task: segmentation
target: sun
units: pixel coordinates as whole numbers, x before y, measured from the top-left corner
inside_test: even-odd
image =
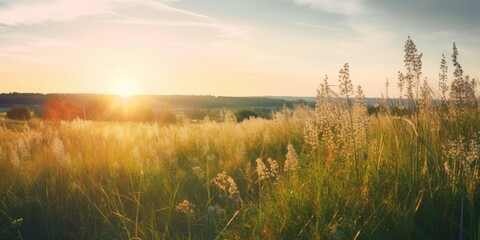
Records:
[[[136,87],[135,82],[130,79],[119,79],[115,81],[114,94],[115,94],[123,98],[127,98],[135,94],[136,92]]]

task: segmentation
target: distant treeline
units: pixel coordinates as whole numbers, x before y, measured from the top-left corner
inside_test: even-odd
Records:
[[[225,111],[221,110],[203,109],[194,108],[192,109],[188,109],[183,111],[183,116],[188,119],[195,120],[202,120],[206,118],[215,121],[223,121],[225,116]],[[281,108],[254,108],[246,109],[244,108],[233,111],[235,117],[238,122],[248,119],[252,117],[257,118],[259,117],[265,119],[272,119],[272,112],[276,112],[281,110]]]
[[[50,94],[28,93],[11,93],[7,94],[0,94],[0,108],[7,110],[7,118],[18,120],[27,120],[31,117],[38,117],[48,120],[72,120],[76,118],[99,121],[157,121],[170,124],[177,122],[177,117],[194,120],[202,120],[206,118],[216,121],[223,121],[225,110],[233,111],[238,122],[251,117],[271,118],[273,111],[278,111],[285,106],[292,108],[296,104],[301,103],[307,105],[314,106],[314,102],[307,102],[303,100],[289,101],[278,99],[255,97],[226,97],[204,96],[135,96],[125,99],[112,95],[90,94]]]
[[[291,108],[297,102],[303,100],[293,101],[288,101],[281,99],[277,99],[262,97],[238,97],[194,96],[172,95],[159,96],[147,95],[133,96],[129,98],[134,101],[141,101],[147,106],[154,109],[161,109],[166,106],[171,109],[210,109],[233,108],[239,109],[244,108],[280,108],[285,105]],[[106,97],[112,97],[112,95],[88,94],[50,94],[28,93],[4,93],[0,95],[0,107],[6,108],[13,106],[36,106],[43,105],[49,99],[58,97],[78,105],[85,105],[94,98],[101,96]],[[314,102],[309,102],[303,101],[307,104],[313,106]]]

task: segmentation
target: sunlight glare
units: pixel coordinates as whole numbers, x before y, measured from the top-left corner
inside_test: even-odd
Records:
[[[116,81],[115,82],[115,94],[123,98],[127,98],[135,94],[135,86],[134,82],[128,79],[120,79]]]

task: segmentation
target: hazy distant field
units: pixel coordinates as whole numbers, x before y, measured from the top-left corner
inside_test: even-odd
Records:
[[[349,69],[346,63],[340,72],[339,91],[332,90],[326,79],[319,88],[315,108],[300,105],[277,112],[271,120],[255,118],[238,123],[231,112],[225,111],[218,122],[207,119],[198,124],[183,123],[166,125],[155,122],[115,122],[78,120],[68,121],[45,121],[38,119],[27,121],[1,120],[0,133],[0,239],[478,239],[480,235],[479,203],[480,119],[474,81],[456,72],[449,91],[443,91],[447,83],[441,79],[437,96],[432,95],[428,85],[420,84],[417,55],[406,59],[408,71],[398,81],[403,100],[382,99],[369,115],[361,87],[354,88],[349,78]]]

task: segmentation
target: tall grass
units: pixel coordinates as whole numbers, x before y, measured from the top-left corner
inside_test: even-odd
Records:
[[[302,140],[302,122],[297,116],[278,115],[274,120],[253,119],[240,124],[229,122],[218,123],[212,122],[179,126],[160,126],[156,124],[118,123],[106,123],[83,121],[64,122],[58,126],[43,123],[38,126],[20,129],[0,128],[1,163],[2,180],[0,184],[1,204],[0,224],[2,236],[15,238],[19,233],[25,238],[138,238],[147,239],[185,237],[195,235],[207,238],[215,238],[238,209],[232,207],[211,182],[216,175],[224,171],[238,182],[241,193],[246,193],[245,167],[247,162],[253,162],[258,157],[267,156],[283,160],[288,143],[299,144]],[[187,217],[174,209],[184,199],[194,204],[194,216]],[[13,225],[14,221],[23,218],[21,226]],[[246,201],[253,196],[241,196]]]
[[[400,83],[405,80],[407,104],[390,99],[378,115],[368,115],[361,86],[353,94],[347,66],[341,69],[340,83],[345,85],[346,92],[337,95],[326,79],[319,89],[315,110],[300,105],[293,109],[284,109],[271,120],[253,119],[238,123],[229,118],[220,123],[208,121],[198,124],[162,126],[155,123],[115,123],[80,121],[56,123],[34,121],[0,127],[0,239],[49,239],[478,239],[480,229],[479,196],[479,120],[476,98],[468,94],[469,80],[456,71],[456,86],[465,88],[438,104],[432,101],[428,84],[420,84],[421,59],[409,38],[407,72],[401,75]],[[344,97],[354,95],[356,99],[351,101]],[[403,109],[398,115],[392,109]]]

